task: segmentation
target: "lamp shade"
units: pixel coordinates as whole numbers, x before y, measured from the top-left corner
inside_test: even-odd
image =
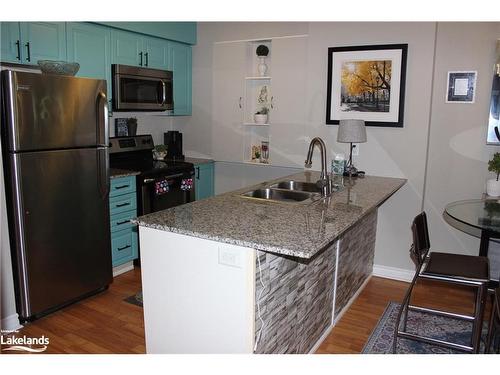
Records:
[[[338,131],[337,142],[348,143],[363,143],[367,141],[367,137],[366,132],[365,123],[363,120],[348,119],[344,120],[339,120],[339,127]]]

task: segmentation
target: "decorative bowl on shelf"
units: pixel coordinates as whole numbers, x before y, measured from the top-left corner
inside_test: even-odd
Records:
[[[73,62],[74,63],[64,61],[42,60],[38,60],[38,64],[42,72],[42,73],[51,74],[74,76],[78,71],[80,67],[79,63]]]

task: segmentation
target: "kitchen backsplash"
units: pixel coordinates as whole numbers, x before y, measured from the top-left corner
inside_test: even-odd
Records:
[[[110,136],[115,136],[115,118],[128,118],[133,117],[137,118],[137,134],[151,134],[155,144],[163,144],[163,134],[170,130],[174,130],[174,118],[158,114],[139,112],[119,112],[115,111],[109,118]]]

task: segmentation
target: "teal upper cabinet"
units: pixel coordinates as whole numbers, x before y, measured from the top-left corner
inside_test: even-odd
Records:
[[[68,61],[80,63],[80,69],[76,76],[102,79],[106,79],[108,88],[108,97],[111,98],[111,60],[110,56],[111,46],[111,32],[109,28],[99,26],[85,23],[68,23],[66,28],[67,36],[67,51]]]
[[[0,22],[0,51],[1,61],[8,62],[21,63],[21,51],[20,28],[18,22]]]
[[[173,71],[173,77],[174,85],[173,89],[174,93],[174,115],[191,115],[192,103],[192,92],[191,88],[192,84],[192,48],[191,46],[179,43],[171,42],[169,45],[169,69]]]
[[[130,31],[161,38],[188,44],[192,45],[196,44],[197,38],[197,26],[195,22],[98,22],[101,24],[124,30]]]
[[[143,37],[139,34],[118,30],[112,30],[112,63],[135,66],[143,66],[145,61],[143,49]]]
[[[66,60],[66,47],[65,22],[1,22],[1,57],[2,61],[6,61],[27,64],[37,64],[38,60]]]
[[[145,52],[145,57],[144,62],[146,67],[149,67],[159,69],[168,69],[169,53],[169,43],[165,40],[157,38],[149,37],[144,37],[144,43],[143,48]]]
[[[148,67],[160,69],[167,69],[168,59],[168,42],[159,38],[150,37],[146,37],[139,34],[118,30],[112,30],[112,63],[119,64],[144,67]]]
[[[65,22],[20,22],[21,50],[22,63],[29,64],[37,64],[37,60],[66,60],[66,43]]]

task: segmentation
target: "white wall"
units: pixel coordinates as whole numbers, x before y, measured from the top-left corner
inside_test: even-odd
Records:
[[[383,266],[413,269],[407,254],[410,242],[410,222],[423,206],[428,135],[431,131],[430,162],[427,177],[425,209],[429,211],[432,243],[437,248],[452,250],[456,247],[477,250],[477,245],[473,239],[452,229],[440,217],[446,203],[464,197],[475,197],[481,194],[486,176],[486,162],[494,148],[485,146],[486,122],[491,80],[486,72],[493,61],[494,40],[500,36],[499,23],[374,23],[328,22],[324,23],[198,23],[198,43],[193,49],[193,115],[179,120],[173,126],[184,133],[185,152],[211,157],[213,152],[211,140],[212,128],[212,51],[214,42],[241,40],[308,34],[306,71],[307,81],[304,102],[307,114],[303,137],[308,140],[317,135],[324,139],[329,149],[329,159],[337,152],[347,152],[347,146],[335,142],[337,126],[325,126],[327,59],[327,48],[334,46],[399,43],[408,43],[408,58],[404,124],[404,128],[368,128],[368,142],[360,146],[360,154],[354,162],[369,174],[407,178],[409,182],[380,208],[375,263]],[[476,103],[472,105],[444,105],[445,71],[454,69],[471,69],[479,72]],[[216,163],[216,192],[238,187],[247,182],[267,179],[270,174],[265,168],[227,163]],[[433,85],[433,67],[436,36],[437,40],[436,77]],[[431,114],[431,95],[434,91],[433,109]],[[291,60],[298,51],[290,51]],[[313,166],[320,168],[316,158]],[[306,149],[295,152],[306,154]]]
[[[429,142],[429,156],[425,195],[425,209],[428,215],[432,246],[439,249],[467,254],[477,254],[479,240],[453,228],[443,220],[442,213],[447,203],[463,199],[480,198],[485,189],[485,180],[492,177],[487,170],[487,162],[494,152],[500,152],[497,146],[486,146],[487,127],[496,41],[500,36],[500,23],[440,23],[438,26],[435,74],[433,90],[432,113]],[[456,70],[477,70],[478,74],[477,79],[475,104],[455,104],[445,103],[447,72]]]
[[[402,43],[408,43],[408,56],[404,124],[404,128],[382,128],[368,127],[367,132],[368,142],[360,145],[360,153],[354,162],[369,174],[383,176],[408,178],[408,183],[379,209],[375,258],[375,263],[400,268],[411,268],[407,252],[410,241],[409,224],[412,218],[420,209],[423,190],[428,116],[430,104],[429,97],[422,93],[429,93],[431,88],[434,27],[434,23],[311,23],[309,29],[309,50],[307,103],[309,116],[306,128],[308,137],[321,136],[333,151],[347,151],[347,145],[336,143],[337,126],[325,126],[326,99],[327,47],[338,46]]]
[[[133,117],[137,118],[138,123],[137,134],[151,134],[155,144],[164,144],[164,139],[163,134],[167,131],[172,130],[177,118],[166,116],[152,112],[113,112],[111,117],[109,118],[110,136],[115,136],[115,118],[126,118]]]

